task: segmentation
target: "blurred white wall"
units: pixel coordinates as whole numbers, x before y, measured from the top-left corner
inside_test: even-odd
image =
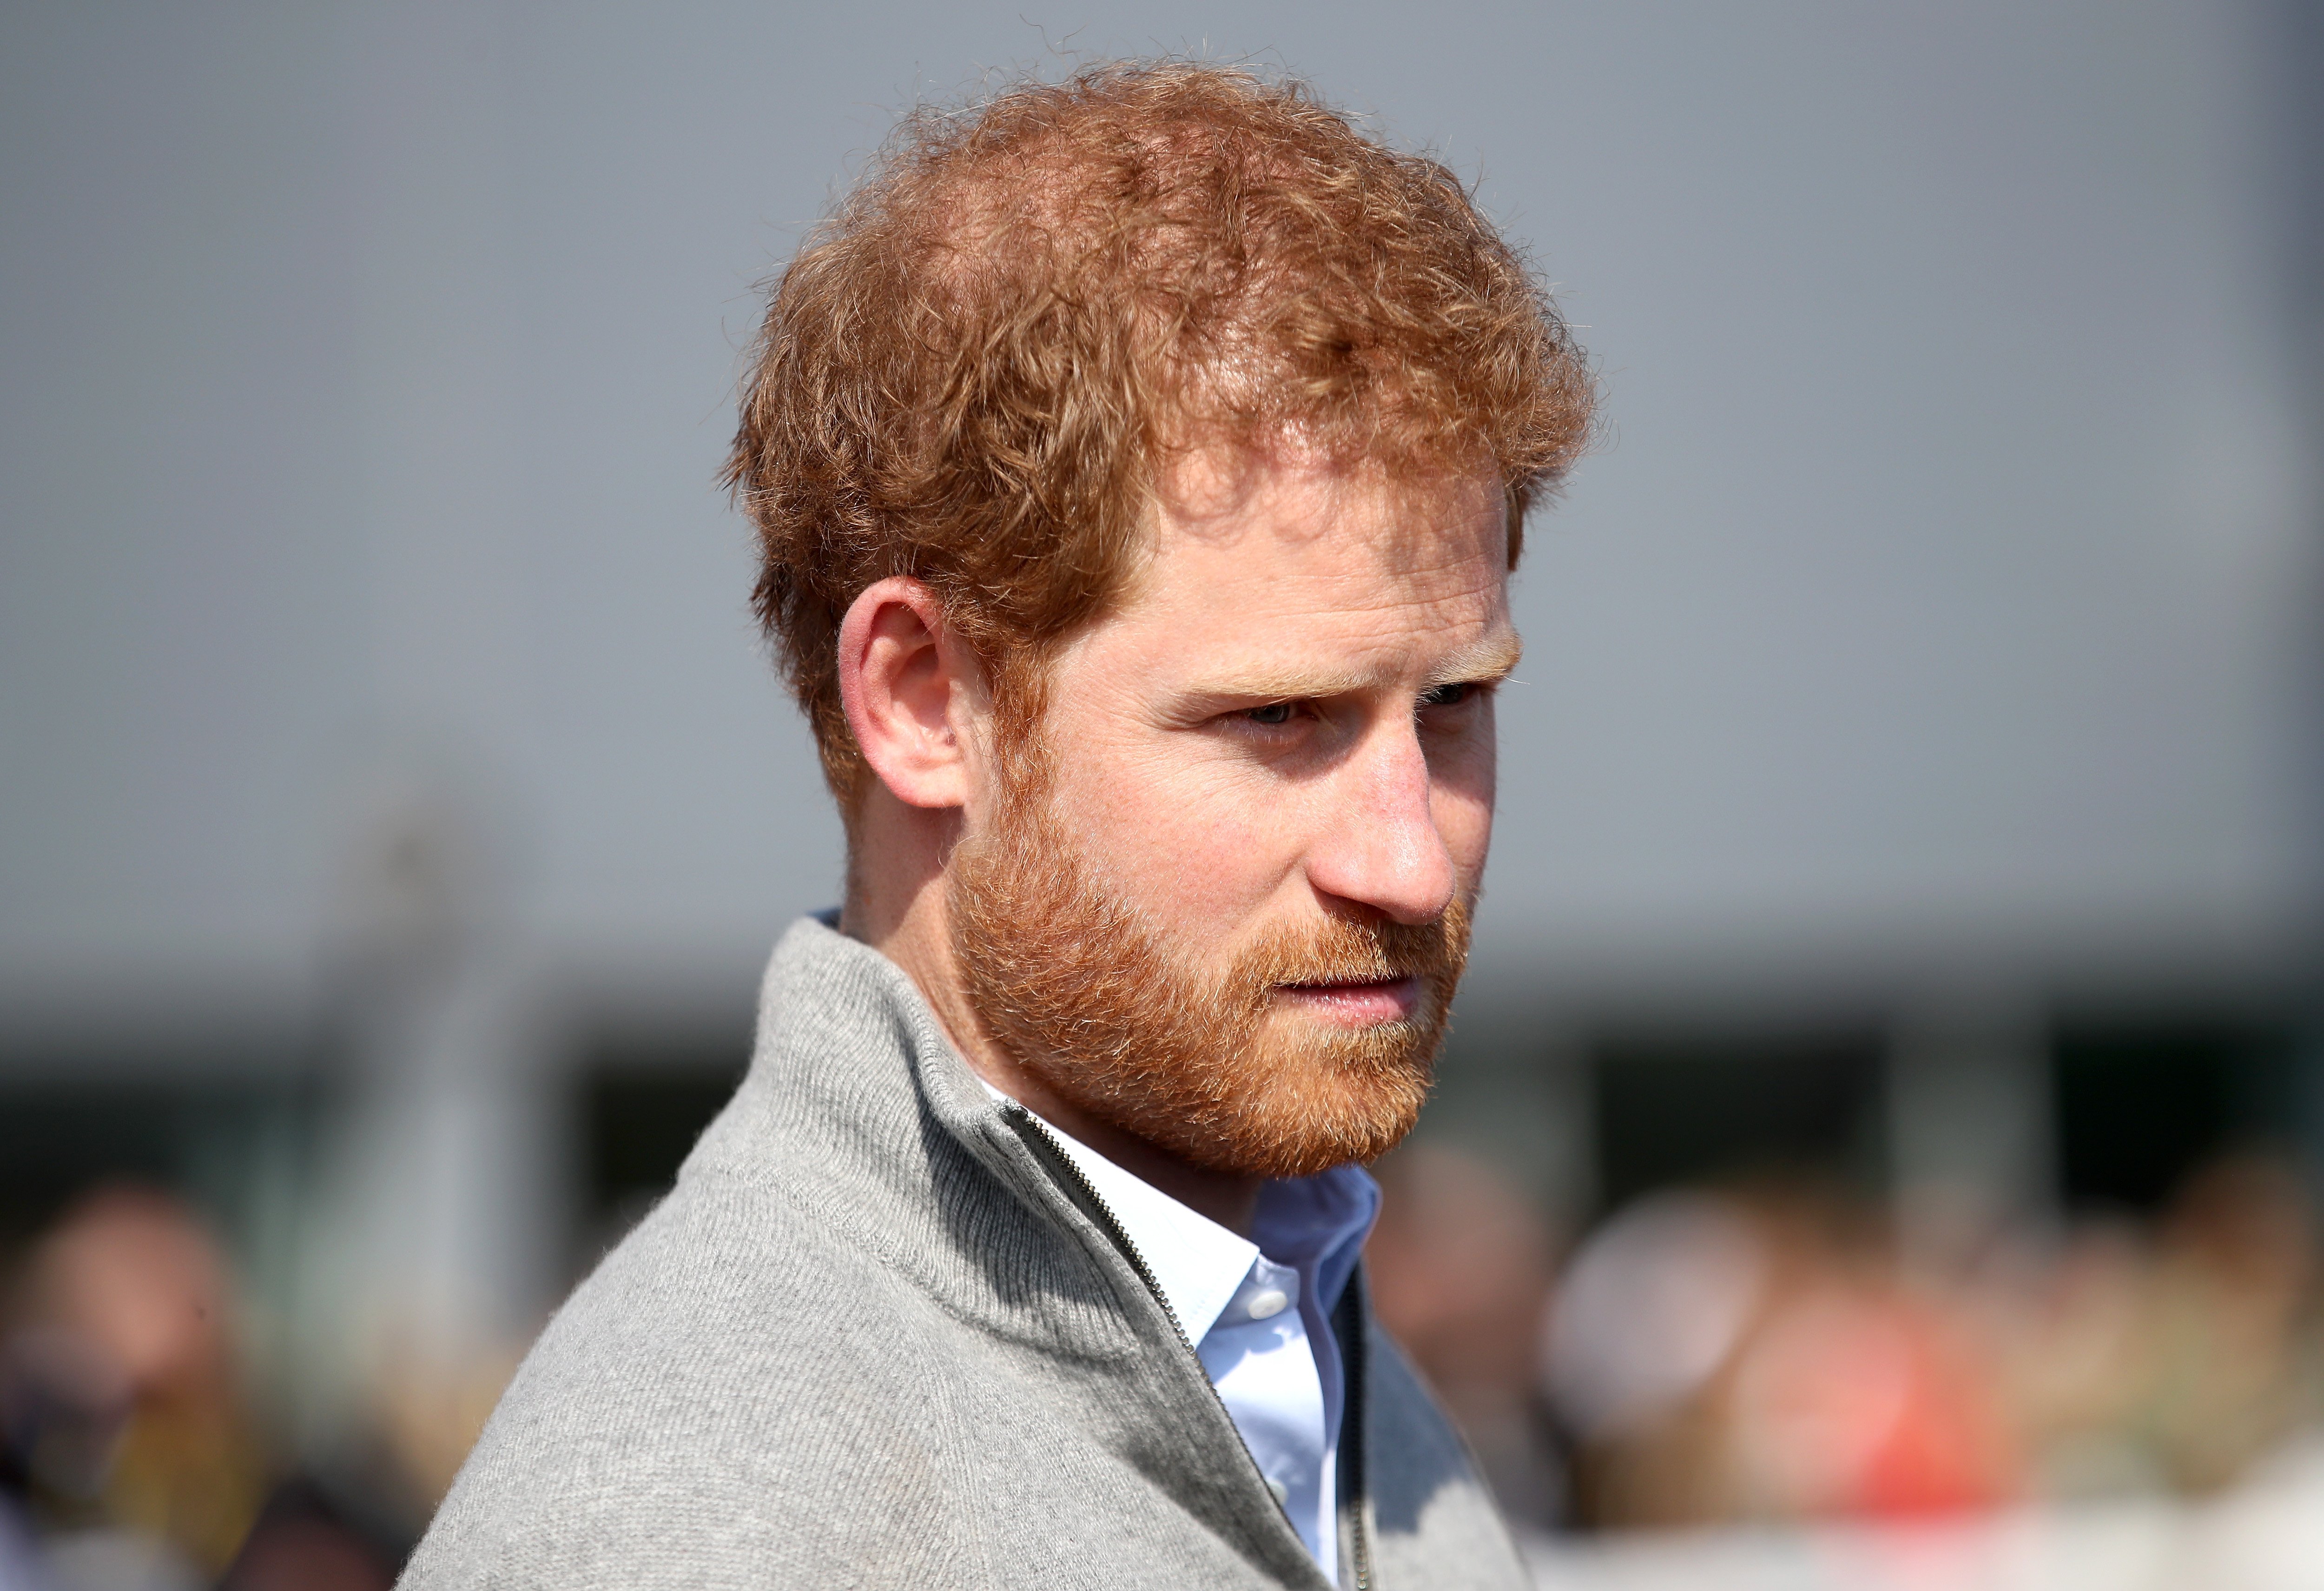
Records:
[[[439,1109],[462,1031],[530,1054],[547,1003],[742,989],[784,921],[835,896],[839,844],[805,740],[752,634],[748,537],[714,486],[754,290],[907,104],[1054,54],[1184,51],[1286,65],[1463,171],[1554,280],[1604,370],[1612,441],[1536,527],[1518,604],[1530,652],[1506,700],[1503,817],[1480,948],[1480,986],[1655,986],[1738,967],[1762,981],[1918,976],[2010,985],[2286,959],[2313,892],[2314,450],[2288,328],[2274,6],[2261,0],[1944,5],[1072,4],[567,5],[11,5],[0,19],[0,1023],[105,1024],[185,998],[299,1013],[447,912],[495,948],[426,1024],[382,1027],[372,1207],[425,1203],[489,1290],[526,1228],[496,1248],[466,1226],[540,1168],[463,1133],[514,1096]]]
[[[1605,370],[1614,441],[1536,531],[1521,599],[1531,653],[1507,709],[1508,772],[1487,943],[1601,976],[1738,953],[1828,966],[1953,948],[2073,960],[2266,944],[2304,903],[2314,871],[2304,726],[2313,513],[2275,273],[2280,194],[2263,136],[2269,11],[2244,4],[1461,7],[1020,5],[989,6],[14,7],[0,21],[0,964],[13,1004],[197,984],[285,997],[309,978],[382,782],[439,782],[507,845],[512,911],[547,962],[643,978],[747,967],[785,919],[835,893],[836,829],[746,623],[747,542],[713,486],[752,290],[905,103],[1047,52],[1188,49],[1285,62],[1466,171],[1556,282]]]

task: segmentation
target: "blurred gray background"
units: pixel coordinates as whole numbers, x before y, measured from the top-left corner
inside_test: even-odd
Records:
[[[2062,1198],[2058,1044],[2075,1022],[2287,1054],[2270,1108],[2300,1138],[2319,862],[2319,28],[2311,8],[2263,0],[1946,5],[549,5],[6,6],[0,24],[0,1115],[13,1114],[24,1221],[98,1171],[177,1178],[222,1212],[317,1409],[398,1354],[430,1361],[521,1341],[624,1197],[624,1127],[687,1108],[651,1077],[732,1075],[759,965],[786,920],[835,896],[839,829],[748,617],[749,538],[715,483],[763,281],[907,107],[1017,69],[1166,51],[1286,68],[1463,173],[1551,280],[1604,374],[1609,439],[1534,527],[1517,597],[1527,660],[1504,700],[1501,822],[1438,1132],[1485,1142],[1547,1200],[1580,1211],[1656,1175],[1607,1116],[1606,1055],[1642,1044],[1702,1056],[1861,1048],[1888,1183],[1967,1179],[2002,1200]]]

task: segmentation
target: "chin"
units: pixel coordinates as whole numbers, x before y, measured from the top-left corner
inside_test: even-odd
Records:
[[[1343,1027],[1329,1030],[1336,1042],[1315,1042],[1317,1023],[1300,1022],[1310,1042],[1276,1047],[1277,1060],[1238,1080],[1241,1087],[1193,1116],[1179,1116],[1155,1137],[1185,1160],[1223,1173],[1272,1179],[1309,1176],[1348,1163],[1369,1163],[1393,1149],[1415,1126],[1434,1078],[1434,1045],[1418,1056],[1409,1023],[1385,1023],[1352,1034]],[[1282,1049],[1306,1052],[1286,1064]]]

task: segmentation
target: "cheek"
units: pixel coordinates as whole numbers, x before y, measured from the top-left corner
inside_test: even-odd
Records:
[[[1447,754],[1431,759],[1430,815],[1457,871],[1472,881],[1481,873],[1490,839],[1497,792],[1497,743],[1489,700],[1480,733]]]
[[[1457,874],[1473,885],[1481,874],[1489,846],[1494,809],[1489,789],[1481,800],[1467,791],[1440,785],[1432,794],[1431,817]]]
[[[1298,820],[1278,800],[1271,801],[1247,773],[1167,756],[1158,750],[1091,747],[1059,784],[1059,792],[1092,867],[1161,920],[1184,928],[1233,932],[1237,920],[1268,899],[1295,868],[1301,850]]]

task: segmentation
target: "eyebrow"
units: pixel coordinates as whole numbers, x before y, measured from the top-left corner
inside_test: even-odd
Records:
[[[1514,629],[1504,624],[1454,652],[1428,675],[1430,686],[1460,683],[1493,683],[1506,678],[1517,667],[1523,650],[1521,639]]]
[[[1304,700],[1326,698],[1372,688],[1379,683],[1379,674],[1358,669],[1261,668],[1250,673],[1237,673],[1195,683],[1189,693],[1208,699]],[[1514,671],[1523,649],[1515,630],[1504,625],[1452,652],[1426,674],[1423,689],[1455,683],[1494,683]]]

